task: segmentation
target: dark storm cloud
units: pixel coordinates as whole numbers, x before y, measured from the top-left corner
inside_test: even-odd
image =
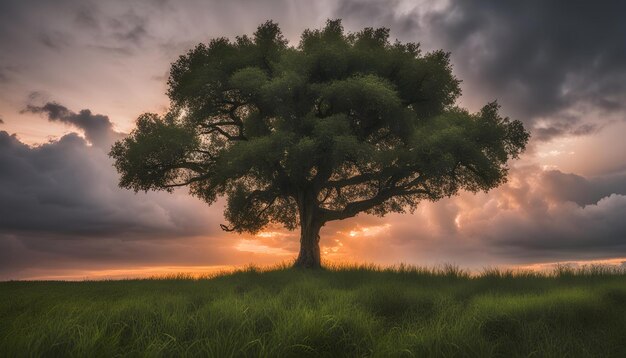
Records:
[[[500,256],[509,257],[519,261],[548,260],[570,260],[615,257],[626,255],[626,222],[623,217],[626,212],[626,174],[589,178],[557,171],[543,171],[535,167],[530,167],[514,171],[511,177],[511,183],[497,189],[488,196],[482,198],[487,201],[473,204],[469,213],[463,213],[460,209],[452,214],[467,215],[460,220],[465,227],[461,237],[474,230],[480,237],[480,243]],[[449,225],[454,225],[453,220],[448,220]]]
[[[360,259],[391,263],[406,262],[421,264],[452,262],[475,268],[493,265],[613,258],[626,256],[626,173],[609,176],[589,178],[554,170],[545,171],[535,166],[512,169],[509,182],[487,194],[462,193],[459,197],[446,198],[435,203],[423,202],[414,215],[393,214],[385,218],[361,216],[355,221],[348,220],[330,223],[322,233],[322,248],[334,245],[337,249]],[[339,246],[326,237],[330,233],[344,233]],[[360,225],[374,235],[370,236],[367,231],[359,230]]]
[[[533,131],[533,138],[542,141],[546,141],[558,137],[569,134],[577,136],[593,134],[601,130],[606,123],[603,124],[599,123],[582,123],[582,118],[579,116],[561,116],[557,115],[550,118],[549,122],[549,126],[536,128]]]
[[[541,180],[541,184],[544,190],[554,198],[560,201],[571,201],[576,203],[581,206],[595,204],[603,198],[609,197],[612,194],[626,195],[626,174],[621,174],[605,176],[588,179],[582,176],[571,173],[566,173],[556,170],[543,172]]]
[[[550,1],[531,1],[509,2],[483,0],[475,1],[451,0],[447,6],[433,7],[433,3],[391,2],[344,0],[339,3],[335,14],[354,30],[364,26],[382,26],[391,28],[391,34],[405,41],[419,41],[428,49],[442,48],[451,52],[455,71],[464,82],[465,95],[476,104],[498,99],[505,112],[533,126],[542,120],[542,124],[534,131],[535,139],[546,140],[565,135],[584,135],[597,132],[609,121],[605,118],[589,119],[613,114],[626,119],[626,22],[622,19],[626,11],[626,3],[618,1],[594,2],[578,0],[565,3]]]
[[[54,102],[49,102],[42,106],[30,105],[26,107],[25,111],[33,113],[45,113],[50,121],[57,121],[75,126],[75,127],[84,131],[86,139],[94,145],[107,150],[117,140],[122,138],[125,134],[113,131],[113,125],[108,116],[98,114],[94,114],[88,109],[84,109],[77,113],[71,111],[59,104]]]
[[[107,236],[133,233],[158,235],[182,234],[197,234],[199,229],[204,227],[198,214],[194,214],[191,208],[180,208],[181,203],[165,194],[136,195],[131,192],[117,188],[117,175],[110,160],[102,150],[88,146],[84,139],[73,133],[66,135],[58,140],[36,147],[31,147],[22,143],[13,135],[1,130],[0,135],[0,209],[0,229],[4,232],[27,232],[53,236],[74,235]]]
[[[412,260],[434,263],[442,259],[476,267],[480,265],[545,262],[622,257],[626,255],[626,222],[623,218],[626,211],[626,173],[600,177],[588,178],[555,170],[545,171],[535,166],[512,169],[509,182],[487,194],[464,193],[458,197],[444,199],[436,203],[422,203],[414,216],[392,215],[386,219],[373,218],[369,225],[379,225],[390,224],[389,230],[380,242],[370,242],[368,251],[379,252],[391,251],[396,260]]]
[[[500,227],[492,232],[491,243],[498,253],[511,257],[529,260],[562,260],[603,258],[618,257],[626,255],[626,222],[623,218],[626,211],[626,196],[613,194],[602,199],[598,203],[585,206],[560,206],[558,212],[550,211],[545,212],[543,219],[534,217],[532,222],[522,219],[510,217],[502,219]]]
[[[543,141],[570,135],[607,134],[610,122],[624,115],[626,77],[624,2],[552,2],[435,2],[344,0],[336,2],[240,1],[137,2],[60,0],[56,1],[0,1],[0,48],[11,50],[0,52],[0,83],[7,97],[14,94],[16,111],[23,108],[23,97],[34,87],[42,92],[29,98],[29,111],[45,115],[51,121],[71,125],[86,136],[71,134],[34,148],[16,137],[0,131],[0,277],[16,277],[18,269],[87,265],[104,268],[125,264],[209,264],[232,263],[236,255],[223,236],[202,240],[201,236],[212,236],[221,221],[221,204],[210,208],[183,193],[168,195],[160,193],[136,194],[117,188],[118,176],[106,154],[112,141],[124,135],[115,131],[110,117],[87,110],[77,111],[82,101],[89,100],[86,107],[110,114],[123,129],[136,114],[162,104],[166,73],[172,60],[200,42],[219,36],[231,37],[252,31],[267,18],[277,20],[291,44],[296,44],[303,29],[322,27],[326,18],[342,18],[347,29],[355,32],[366,26],[391,28],[392,40],[421,42],[425,51],[442,48],[451,51],[456,73],[464,82],[464,100],[481,105],[498,98],[504,113],[532,125],[534,138]],[[323,233],[330,238],[340,230],[349,238],[353,227],[389,224],[388,236],[345,242],[350,252],[375,261],[384,256],[392,262],[428,259],[459,261],[473,252],[500,258],[502,263],[625,255],[626,178],[623,172],[611,176],[589,177],[535,168],[513,170],[510,183],[488,194],[465,195],[435,203],[423,203],[415,216],[399,215],[382,219],[366,216],[329,225]],[[297,250],[297,233],[266,241],[268,247]],[[71,108],[50,101],[42,93],[50,93]],[[2,129],[17,122],[12,118]],[[3,108],[3,118],[11,118]],[[330,245],[325,236],[322,245]]]
[[[139,264],[151,262],[184,262],[184,250],[192,261],[200,258],[189,247],[191,238],[198,235],[214,235],[222,216],[212,214],[204,204],[181,193],[172,195],[161,193],[135,194],[117,187],[118,177],[110,160],[102,150],[88,146],[85,140],[73,133],[38,147],[31,147],[22,143],[13,135],[0,130],[0,223],[0,277],[16,277],[19,270],[34,267],[72,266],[87,262],[95,266],[122,262]],[[217,261],[216,254],[204,253],[205,258]]]
[[[65,122],[83,130],[87,139],[95,145],[89,146],[86,140],[73,133],[39,146],[32,147],[21,142],[16,136],[0,130],[0,226],[0,280],[4,274],[16,273],[33,265],[41,267],[69,266],[90,260],[94,264],[124,262],[128,263],[167,262],[171,259],[180,263],[192,237],[200,235],[213,235],[217,230],[221,215],[208,209],[203,203],[180,192],[171,195],[164,193],[135,194],[131,191],[121,189],[117,186],[118,176],[107,154],[111,139],[122,137],[121,133],[115,132],[107,115],[93,115],[89,109],[76,113],[57,103],[48,103],[41,107],[29,106],[28,111],[46,114],[49,120]]]
[[[609,1],[598,3],[587,1],[569,1],[565,3],[549,1],[499,2],[486,1],[452,1],[449,7],[442,11],[430,15],[428,22],[431,31],[453,54],[455,61],[464,75],[468,75],[473,85],[477,85],[491,96],[500,98],[517,116],[530,122],[533,118],[554,115],[564,110],[581,105],[590,105],[599,110],[608,112],[623,111],[626,98],[626,22],[622,20],[626,10],[626,3],[619,1]],[[567,126],[558,123],[553,129],[557,135],[563,132],[576,133],[586,133],[591,128],[585,123]]]
[[[396,8],[404,2],[396,0],[388,1],[365,1],[349,0],[338,2],[335,12],[335,17],[340,19],[349,24],[355,24],[355,27],[371,27],[375,26],[384,27],[392,27],[393,32],[407,38],[414,34],[419,33],[420,27],[419,15],[416,10],[412,11],[408,14],[398,12]]]
[[[426,49],[442,48],[450,51],[460,78],[464,80],[465,95],[477,104],[499,99],[505,112],[532,125],[543,119],[543,125],[536,128],[537,139],[545,140],[564,135],[579,135],[592,133],[603,128],[603,118],[593,122],[588,115],[602,116],[602,112],[623,114],[626,101],[626,24],[621,18],[626,11],[626,3],[608,0],[600,5],[587,1],[558,2],[526,1],[513,3],[490,1],[452,1],[447,4],[435,2],[346,0],[335,2],[321,2],[319,6],[296,2],[253,2],[249,1],[209,2],[192,1],[181,4],[162,1],[150,1],[133,3],[62,0],[50,5],[43,1],[21,2],[2,2],[0,8],[0,44],[2,48],[29,43],[28,32],[33,32],[43,47],[56,49],[71,45],[68,34],[74,35],[76,43],[70,47],[92,48],[104,55],[140,56],[144,49],[165,48],[167,61],[199,42],[218,35],[231,36],[251,31],[258,24],[269,18],[277,20],[290,40],[296,41],[304,27],[322,27],[324,18],[342,18],[348,29],[358,30],[365,26],[385,26],[391,29],[392,36],[405,41],[420,41]],[[34,46],[25,46],[20,53],[21,57],[40,58]],[[42,16],[28,16],[38,12]]]
[[[533,132],[533,137],[538,140],[545,141],[568,134],[579,135],[586,135],[596,133],[603,127],[594,123],[586,123],[578,125],[576,124],[580,122],[580,119],[576,118],[569,121],[552,121],[550,127],[540,128],[536,128]]]

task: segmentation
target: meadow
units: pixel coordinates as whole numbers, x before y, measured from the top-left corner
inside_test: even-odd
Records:
[[[591,266],[579,269],[560,267],[551,273],[519,272],[488,269],[474,276],[451,265],[430,269],[405,266],[390,268],[363,265],[306,271],[283,267],[264,271],[253,267],[215,277],[195,278],[184,275],[138,280],[64,282],[56,281],[0,282],[0,357],[25,356],[173,356],[334,357],[338,356],[409,357],[439,356],[510,357],[565,357],[626,357],[626,271],[618,268]]]

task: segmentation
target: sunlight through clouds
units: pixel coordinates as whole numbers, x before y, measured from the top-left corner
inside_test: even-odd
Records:
[[[441,48],[450,52],[454,75],[463,80],[460,104],[473,111],[496,99],[505,115],[522,121],[533,133],[526,153],[511,167],[507,183],[488,193],[466,193],[434,203],[423,201],[414,214],[394,214],[381,218],[365,214],[322,227],[321,250],[329,259],[392,263],[428,264],[449,261],[476,268],[485,265],[548,265],[558,261],[615,260],[626,256],[626,229],[623,218],[626,211],[626,53],[617,44],[625,43],[624,3],[610,2],[600,7],[589,2],[567,7],[555,3],[523,2],[502,6],[489,2],[443,1],[439,2],[394,0],[390,3],[355,0],[307,2],[273,1],[106,2],[65,0],[53,1],[1,1],[0,6],[0,49],[0,114],[0,279],[46,277],[46,271],[59,273],[54,277],[69,277],[130,274],[195,266],[204,269],[249,263],[268,264],[289,260],[298,254],[300,232],[272,226],[257,234],[247,236],[219,231],[219,224],[224,222],[222,198],[210,208],[180,189],[172,195],[126,191],[118,188],[118,176],[107,154],[113,141],[122,138],[135,127],[135,119],[143,112],[163,113],[170,105],[166,94],[170,63],[197,44],[223,35],[229,38],[251,32],[270,17],[279,23],[290,45],[297,45],[303,29],[321,27],[328,18],[342,18],[347,32],[370,26],[390,27],[391,40],[420,42],[424,52]],[[555,31],[553,19],[559,17],[559,31]],[[598,17],[590,27],[589,16]]]

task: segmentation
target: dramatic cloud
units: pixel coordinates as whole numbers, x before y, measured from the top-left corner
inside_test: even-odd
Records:
[[[142,111],[154,111],[166,104],[164,81],[157,85],[149,79],[162,78],[168,66],[176,57],[196,44],[218,36],[231,37],[252,32],[257,25],[268,19],[277,20],[291,44],[296,44],[303,29],[322,26],[326,18],[342,18],[348,31],[357,31],[366,26],[390,27],[392,36],[404,41],[420,42],[425,50],[440,49],[451,51],[456,73],[463,79],[464,96],[462,101],[474,110],[493,99],[499,99],[506,113],[532,125],[535,140],[548,140],[562,136],[595,134],[613,121],[626,119],[626,46],[626,26],[621,17],[626,10],[626,5],[615,0],[602,5],[578,0],[566,5],[537,1],[502,4],[491,1],[466,2],[457,0],[436,2],[395,0],[391,1],[353,0],[309,2],[271,1],[187,2],[183,5],[167,1],[126,2],[114,1],[106,2],[63,0],[52,3],[41,1],[0,3],[0,47],[13,49],[0,57],[0,80],[16,77],[21,91],[46,90],[64,103],[74,107],[83,104],[76,100],[87,90],[94,105],[88,105],[125,123],[120,128],[129,130],[132,119]],[[22,97],[9,96],[5,100],[15,107],[25,93],[14,92]],[[21,71],[19,76],[9,75],[9,69]]]
[[[401,1],[383,2],[376,1],[346,0],[340,2],[334,14],[355,29],[365,26],[382,26],[391,28],[392,34],[404,41],[419,41],[428,50],[440,48],[451,52],[456,71],[464,82],[464,101],[476,107],[497,98],[508,113],[532,125],[536,125],[535,139],[546,140],[565,135],[584,135],[596,132],[613,119],[611,114],[615,114],[622,119],[626,118],[626,45],[626,23],[622,19],[622,14],[626,13],[626,4],[615,1],[599,4],[586,1],[571,1],[565,6],[557,2],[525,1],[512,4],[492,1],[465,1],[457,0],[429,3]]]
[[[547,141],[556,137],[568,134],[575,135],[575,136],[592,134],[600,130],[601,128],[598,124],[592,123],[588,123],[580,124],[580,117],[571,117],[568,119],[558,119],[549,121],[549,127],[543,127],[535,128],[533,138],[540,141]]]
[[[233,39],[240,34],[252,34],[258,25],[269,19],[278,21],[287,38],[295,44],[304,28],[322,26],[326,18],[331,17],[334,6],[330,1],[314,2],[272,1],[211,1],[193,0],[182,3],[166,1],[150,1],[130,2],[126,1],[62,0],[56,1],[33,0],[29,1],[0,1],[0,48],[11,50],[0,53],[0,85],[4,95],[0,97],[0,112],[6,117],[16,115],[25,107],[24,99],[32,90],[46,93],[69,108],[89,108],[95,113],[105,113],[113,119],[119,131],[127,132],[132,129],[134,119],[143,112],[162,112],[167,105],[165,73],[176,58],[201,42],[208,42],[211,38],[225,36]],[[26,143],[41,143],[51,136],[59,136],[65,133],[63,126],[49,126],[44,130],[37,128],[35,116],[22,116],[20,121],[12,121],[5,130],[18,133]]]
[[[578,176],[554,171],[545,172],[535,168],[525,168],[513,174],[511,182],[488,195],[479,196],[459,205],[457,224],[463,232],[460,236],[473,235],[487,247],[493,248],[495,254],[511,257],[518,261],[576,259],[622,256],[626,255],[626,225],[623,219],[623,214],[626,210],[626,188],[624,184],[626,176],[622,175],[618,178],[597,178],[590,181]]]
[[[181,192],[171,195],[160,193],[134,194],[117,187],[117,176],[106,153],[73,133],[39,147],[31,147],[5,132],[0,132],[0,200],[4,204],[0,209],[0,277],[47,277],[56,270],[69,271],[78,267],[95,270],[121,266],[130,268],[164,265],[230,265],[248,262],[269,263],[291,259],[298,251],[298,233],[271,226],[255,237],[230,235],[216,230],[222,219],[220,202],[210,208]],[[330,223],[322,230],[322,251],[329,260],[427,264],[453,262],[476,268],[495,264],[530,263],[561,259],[570,260],[626,256],[626,226],[622,218],[626,208],[626,174],[589,178],[531,166],[512,170],[510,182],[488,194],[466,194],[434,203],[423,203],[414,215],[393,215],[383,218],[361,215],[354,219]]]
[[[220,233],[222,203],[210,208],[183,192],[137,194],[117,188],[118,176],[106,154],[111,144],[133,128],[133,121],[142,112],[163,112],[167,106],[166,79],[170,63],[191,47],[215,37],[248,34],[268,18],[278,21],[287,39],[295,46],[304,28],[320,28],[328,18],[342,18],[347,31],[357,31],[367,26],[391,28],[392,40],[420,42],[424,51],[439,49],[450,51],[455,73],[463,80],[461,104],[473,111],[497,98],[504,114],[524,121],[533,134],[531,146],[507,184],[487,194],[465,194],[436,203],[423,203],[414,215],[392,215],[382,219],[365,215],[327,225],[322,232],[322,250],[328,259],[389,263],[406,262],[428,264],[450,261],[469,266],[625,256],[626,168],[623,135],[626,124],[626,40],[625,3],[616,1],[596,3],[575,0],[564,4],[541,1],[508,2],[486,1],[391,1],[351,0],[310,2],[282,1],[144,1],[140,2],[59,0],[55,1],[0,1],[0,48],[7,50],[0,53],[0,123],[4,131],[0,136],[0,279],[43,276],[52,270],[101,269],[172,265],[225,265],[250,262],[267,263],[292,258],[298,251],[298,233],[271,227],[256,237]]]
[[[372,1],[347,0],[338,2],[337,7],[334,11],[334,18],[340,18],[349,29],[357,31],[364,27],[383,27],[390,28],[393,34],[401,38],[406,41],[418,41],[421,39],[416,38],[422,30],[422,18],[424,14],[431,10],[433,5],[426,2],[418,2],[407,8],[407,2],[394,0],[382,2]]]
[[[101,148],[108,149],[115,141],[124,137],[124,134],[113,130],[113,125],[108,117],[100,114],[92,114],[89,109],[84,109],[77,113],[72,112],[65,107],[55,102],[49,102],[42,106],[28,105],[25,111],[33,113],[42,113],[47,114],[49,121],[57,121],[72,125],[84,131],[86,139],[94,145]]]
[[[502,99],[502,103],[519,117],[528,121],[550,115],[557,115],[555,123],[542,131],[540,135],[548,137],[564,133],[582,134],[592,132],[595,126],[583,120],[585,105],[608,112],[623,111],[626,98],[626,34],[626,24],[621,17],[626,11],[626,3],[611,0],[601,5],[586,1],[569,1],[566,6],[555,2],[531,1],[508,3],[489,1],[452,1],[449,7],[438,13],[431,14],[428,24],[431,30],[453,54],[460,71],[474,84],[479,84],[485,94]],[[569,109],[580,110],[573,116],[566,116]]]
[[[590,180],[578,175],[570,173],[563,173],[557,170],[551,170],[542,172],[540,184],[544,193],[556,201],[569,201],[577,203],[580,206],[584,206],[598,203],[601,199],[606,198],[614,194],[626,194],[626,174],[611,175],[594,178]]]
[[[578,260],[626,256],[626,224],[622,218],[626,208],[626,175],[588,179],[572,174],[543,170],[534,166],[514,169],[508,183],[488,193],[467,193],[435,203],[422,203],[414,215],[391,215],[385,218],[359,216],[356,220],[333,223],[324,228],[322,245],[330,257],[355,259],[389,263],[408,262],[419,264],[434,264],[449,261],[476,268],[484,266],[516,263],[551,262],[558,260]]]
[[[95,144],[91,146],[74,132],[35,148],[24,144],[16,136],[0,130],[0,235],[0,275],[26,268],[35,262],[40,266],[85,260],[111,262],[124,258],[130,262],[132,257],[139,262],[151,261],[158,257],[166,261],[181,255],[167,254],[173,250],[167,239],[177,238],[183,242],[197,236],[208,237],[216,234],[222,218],[219,210],[211,210],[201,202],[179,191],[173,195],[163,193],[137,194],[117,187],[118,176],[104,146],[121,134],[114,131],[107,117],[102,115],[92,115],[88,109],[77,114],[58,104],[48,104],[40,108],[29,109],[47,112],[50,121],[64,121],[84,130],[87,139]]]
[[[0,208],[0,226],[3,230],[48,233],[59,235],[115,235],[135,233],[194,234],[201,232],[203,218],[193,212],[199,207],[186,199],[183,203],[158,194],[138,195],[116,188],[117,176],[110,160],[102,151],[88,147],[86,142],[75,134],[69,134],[56,141],[33,148],[22,143],[14,136],[2,131],[0,135],[0,169],[0,197],[3,204]]]

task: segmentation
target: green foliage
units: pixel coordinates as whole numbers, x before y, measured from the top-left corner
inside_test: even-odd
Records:
[[[178,178],[192,178],[188,171],[202,170],[203,164],[197,163],[190,158],[184,161],[180,158],[199,146],[199,139],[195,134],[193,128],[177,124],[173,113],[161,118],[154,114],[147,113],[140,116],[136,123],[136,128],[133,135],[115,143],[110,152],[111,156],[116,158],[115,166],[122,175],[120,182],[121,186],[135,189],[135,191],[144,190],[162,189],[171,190],[171,183]]]
[[[449,54],[442,51],[422,53],[416,43],[389,42],[389,30],[368,28],[356,33],[345,33],[339,20],[333,20],[320,30],[305,30],[297,47],[288,46],[277,24],[270,22],[261,25],[252,37],[242,36],[233,41],[221,37],[197,46],[172,64],[168,83],[172,109],[164,118],[150,113],[140,116],[135,131],[113,147],[111,153],[122,176],[120,186],[136,190],[169,190],[177,186],[189,186],[191,193],[211,204],[220,196],[227,196],[226,218],[231,224],[229,230],[256,232],[271,222],[278,222],[293,230],[306,212],[320,228],[327,221],[349,218],[363,211],[380,215],[414,209],[421,200],[436,200],[466,190],[490,190],[506,180],[508,159],[517,157],[527,143],[528,135],[520,122],[501,117],[494,101],[474,115],[454,105],[460,93],[459,82],[452,73]]]
[[[4,357],[25,356],[206,356],[218,357],[249,356],[255,357],[308,356],[314,357],[359,356],[369,357],[412,356],[516,357],[520,356],[621,357],[626,356],[626,276],[623,270],[591,269],[559,271],[552,275],[489,270],[478,276],[471,276],[453,266],[433,270],[403,266],[396,269],[382,269],[371,265],[315,271],[285,269],[262,272],[251,268],[215,278],[194,280],[184,275],[160,279],[89,282],[0,282],[0,355]]]

